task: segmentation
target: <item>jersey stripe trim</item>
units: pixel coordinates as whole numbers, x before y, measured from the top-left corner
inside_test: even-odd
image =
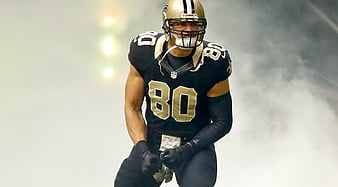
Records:
[[[191,1],[192,14],[195,14],[195,9],[193,0],[191,0]]]
[[[194,14],[195,12],[194,4],[193,0],[183,0],[184,9],[184,13],[189,14]]]
[[[183,0],[184,12],[185,13],[187,13],[187,5],[186,1],[188,0]]]

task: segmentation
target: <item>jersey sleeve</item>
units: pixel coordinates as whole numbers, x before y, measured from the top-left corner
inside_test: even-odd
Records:
[[[232,62],[229,54],[228,51],[224,51],[224,57],[221,57],[217,63],[216,61],[215,71],[216,79],[217,81],[221,81],[227,79],[228,79],[232,72]]]
[[[142,77],[147,68],[147,67],[154,58],[154,50],[157,38],[158,38],[158,32],[149,31],[138,35],[130,42],[130,46],[128,55],[128,59],[130,63],[134,66],[141,75]]]
[[[212,70],[212,74],[210,75],[211,77],[215,82],[216,83],[223,80],[228,79],[232,72],[232,61],[228,52],[224,47],[218,44],[214,43],[209,43],[205,49],[204,50],[204,60],[211,64]]]
[[[142,52],[142,47],[138,46],[137,42],[138,36],[137,36],[130,42],[130,46],[128,55],[128,59],[131,65],[133,65],[140,74],[142,75],[143,73],[142,63],[141,63],[144,58]]]

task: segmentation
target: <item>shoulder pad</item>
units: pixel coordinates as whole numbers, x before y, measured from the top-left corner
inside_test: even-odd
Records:
[[[147,70],[150,65],[152,65],[155,60],[154,55],[157,47],[156,47],[159,42],[159,38],[161,38],[161,36],[164,36],[163,33],[159,33],[154,31],[150,31],[143,33],[139,34],[133,38],[130,44],[129,55],[128,53],[128,58],[130,62],[137,70],[141,75]]]
[[[202,55],[201,61],[199,65],[200,66],[206,63],[211,66],[212,66],[215,71],[215,73],[219,74],[220,79],[225,79],[229,77],[232,72],[232,61],[228,52],[222,45],[213,42],[209,42],[205,41]]]
[[[153,58],[154,51],[156,43],[159,37],[163,35],[164,34],[160,34],[157,32],[153,31],[149,31],[144,33],[139,34],[133,38],[132,43],[131,41],[129,53],[128,55],[129,59],[132,63],[138,60],[143,60],[139,58],[145,57],[150,58],[148,57]]]
[[[132,42],[138,45],[139,46],[154,46],[158,37],[159,33],[155,31],[148,31],[143,33],[136,35],[138,36],[135,36]]]

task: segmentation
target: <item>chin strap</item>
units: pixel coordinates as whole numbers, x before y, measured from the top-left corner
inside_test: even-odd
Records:
[[[174,46],[173,46],[166,51],[163,56],[159,56],[162,58],[158,61],[158,66],[159,64],[161,74],[164,75],[164,73],[162,71],[162,65],[161,64],[164,59],[169,52],[177,47],[175,44]]]

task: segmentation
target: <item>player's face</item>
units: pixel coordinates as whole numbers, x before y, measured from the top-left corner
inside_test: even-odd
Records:
[[[178,30],[182,31],[182,33],[183,35],[185,34],[189,34],[190,31],[196,31],[196,32],[200,29],[201,25],[200,23],[196,22],[174,22],[172,25],[172,26],[174,30]],[[179,34],[176,35],[180,38],[184,37],[181,35]],[[194,37],[194,36],[195,35],[191,36]],[[185,31],[187,32],[184,32]]]

